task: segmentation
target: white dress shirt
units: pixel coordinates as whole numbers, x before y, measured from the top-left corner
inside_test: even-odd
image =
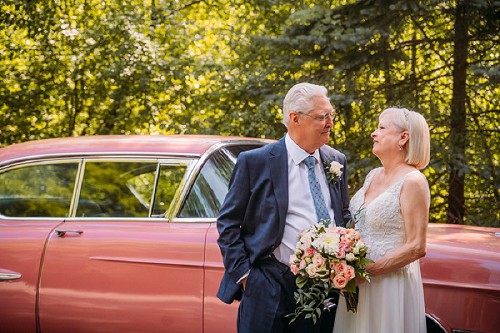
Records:
[[[289,265],[289,257],[294,253],[298,235],[303,229],[307,228],[317,222],[317,217],[312,196],[310,190],[308,179],[308,169],[303,160],[311,154],[300,148],[286,133],[285,141],[288,157],[288,191],[289,195],[288,208],[283,236],[281,244],[277,247],[273,253],[278,260],[284,264]],[[312,154],[316,159],[315,172],[322,191],[331,221],[334,221],[334,214],[326,177],[318,149]]]

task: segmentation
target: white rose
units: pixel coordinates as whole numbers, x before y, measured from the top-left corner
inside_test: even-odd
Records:
[[[342,166],[339,162],[333,161],[332,161],[329,168],[330,172],[336,176],[337,177],[341,177],[342,173],[343,164]]]
[[[351,262],[355,260],[355,255],[353,253],[350,253],[346,254],[346,260],[349,262]]]

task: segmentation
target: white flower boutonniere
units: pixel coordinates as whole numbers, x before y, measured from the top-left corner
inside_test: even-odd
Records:
[[[328,181],[334,183],[340,179],[342,175],[342,173],[343,165],[338,162],[334,161],[330,161],[332,162],[326,162],[325,164],[325,168],[326,176]]]

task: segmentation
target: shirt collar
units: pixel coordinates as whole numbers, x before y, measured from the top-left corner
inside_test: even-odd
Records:
[[[294,142],[290,137],[288,133],[287,133],[285,137],[285,143],[287,151],[295,165],[299,165],[304,159],[311,155],[315,157],[317,161],[320,161],[320,156],[318,148],[313,154],[309,154]]]

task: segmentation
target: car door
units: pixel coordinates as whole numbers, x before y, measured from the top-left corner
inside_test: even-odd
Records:
[[[46,332],[202,332],[204,243],[208,225],[204,223],[170,223],[165,217],[178,197],[192,170],[195,160],[174,159],[161,161],[146,159],[102,159],[86,159],[81,172],[81,185],[72,217],[65,220],[50,236],[47,242],[39,294],[40,330]]]
[[[36,163],[24,164],[12,167],[6,167],[0,171],[0,298],[2,305],[0,312],[0,332],[36,332],[36,302],[39,273],[46,241],[52,231],[61,224],[70,211],[70,205],[79,164],[79,161],[41,161]]]

